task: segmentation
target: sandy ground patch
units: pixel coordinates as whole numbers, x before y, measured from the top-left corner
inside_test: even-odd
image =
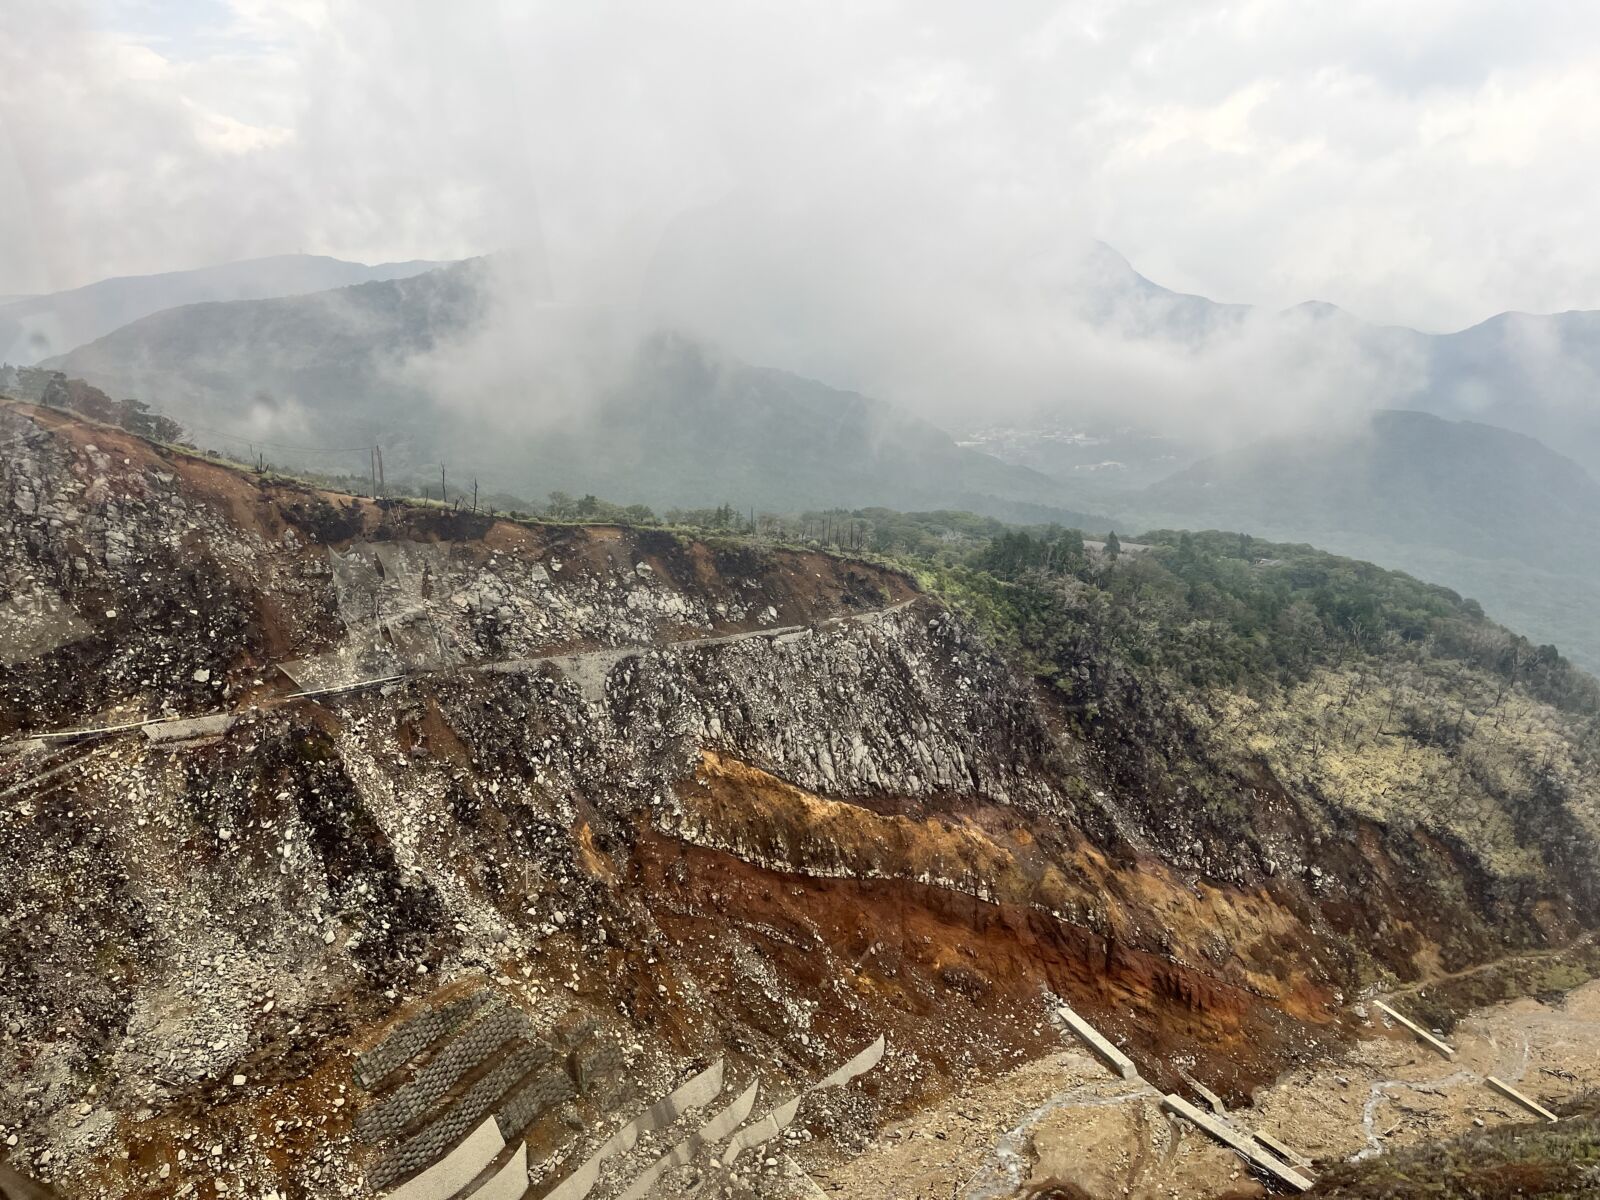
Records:
[[[1145,1083],[1117,1079],[1084,1052],[1066,1050],[964,1091],[935,1109],[886,1128],[864,1154],[834,1169],[812,1171],[825,1192],[925,1200],[1009,1200],[1014,1197],[1129,1197],[1139,1200],[1260,1196],[1265,1191],[1237,1156],[1186,1123],[1161,1112],[1159,1094]],[[1493,1074],[1550,1107],[1600,1086],[1600,981],[1592,981],[1553,1003],[1524,998],[1481,1009],[1458,1023],[1451,1040],[1458,1054],[1448,1061],[1370,1008],[1367,1034],[1342,1060],[1290,1074],[1256,1094],[1254,1106],[1229,1114],[1237,1128],[1264,1130],[1313,1160],[1325,1164],[1528,1118],[1521,1110],[1486,1087],[1482,1079]]]

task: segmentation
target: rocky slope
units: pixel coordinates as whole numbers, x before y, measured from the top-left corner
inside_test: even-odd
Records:
[[[868,1075],[807,1102],[783,1149],[715,1183],[743,1194],[803,1194],[804,1172],[849,1157],[884,1120],[925,1108],[961,1084],[1058,1048],[1045,996],[1062,996],[1126,1046],[1151,1081],[1177,1087],[1180,1065],[1236,1101],[1289,1066],[1319,1061],[1352,1037],[1349,994],[1376,970],[1414,979],[1491,956],[1502,939],[1556,940],[1591,922],[1592,781],[1579,761],[1540,821],[1506,822],[1493,846],[1427,818],[1363,805],[1328,784],[1328,758],[1273,748],[1291,714],[1230,712],[1260,745],[1234,762],[1221,718],[1154,704],[1085,645],[1082,675],[1103,691],[1103,730],[1089,734],[968,626],[894,570],[805,551],[621,528],[519,525],[437,507],[354,499],[220,466],[49,409],[0,407],[0,582],[0,858],[0,1142],[8,1159],[71,1196],[357,1195],[388,1160],[366,1134],[381,1095],[352,1082],[352,1064],[401,1018],[483,989],[527,1017],[526,1046],[568,1047],[575,1091],[526,1137],[539,1196],[622,1120],[719,1057],[736,1088],[754,1080],[782,1099],[884,1034],[890,1051]],[[608,1167],[597,1194],[616,1194],[639,1161]],[[1513,813],[1522,783],[1507,775],[1489,803]],[[1249,817],[1249,840],[1211,802],[1221,795]],[[1196,802],[1156,764],[1196,772]],[[589,1088],[588,1045],[615,1087]],[[707,1180],[680,1172],[661,1186],[692,1191]],[[1580,861],[1556,860],[1553,826]]]

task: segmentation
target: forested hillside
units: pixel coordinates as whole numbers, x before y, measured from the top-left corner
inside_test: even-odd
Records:
[[[1532,438],[1493,426],[1392,410],[1332,431],[1275,438],[1203,461],[1147,489],[1129,503],[1143,523],[1239,530],[1285,540],[1306,541],[1449,585],[1481,601],[1492,615],[1541,641],[1555,641],[1590,669],[1600,663],[1600,644],[1589,616],[1600,596],[1600,484],[1578,463]]]
[[[1123,549],[1086,547],[1078,531],[972,526],[957,534],[948,515],[880,520],[874,535],[887,552],[906,556],[925,585],[975,621],[1041,684],[1122,794],[1144,798],[1132,822],[1149,826],[1180,812],[1198,823],[1205,844],[1235,843],[1247,855],[1272,864],[1267,799],[1279,791],[1328,807],[1301,816],[1352,848],[1362,825],[1382,829],[1384,837],[1439,836],[1487,870],[1462,877],[1500,897],[1493,907],[1511,923],[1527,880],[1552,869],[1592,920],[1600,898],[1587,864],[1600,842],[1600,685],[1550,645],[1539,645],[1486,619],[1475,602],[1405,575],[1316,550],[1223,533],[1154,532]],[[1464,926],[1443,935],[1465,944],[1483,933]],[[929,542],[928,523],[943,531]]]

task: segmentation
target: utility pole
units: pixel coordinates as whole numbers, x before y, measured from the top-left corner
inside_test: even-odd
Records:
[[[441,463],[441,504],[447,503],[445,466]]]
[[[473,480],[473,488],[472,511],[474,515],[477,513],[478,491],[478,484],[475,477]]]
[[[377,493],[376,448],[374,447],[369,449],[369,466],[372,494],[376,499]]]
[[[380,494],[386,491],[381,445],[373,447],[376,455],[378,487]]]

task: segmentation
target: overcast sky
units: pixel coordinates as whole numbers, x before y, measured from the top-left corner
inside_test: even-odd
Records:
[[[898,249],[870,284],[888,307],[913,290],[984,288],[986,275],[1046,274],[1060,247],[1099,236],[1159,283],[1223,299],[1279,306],[1325,298],[1368,318],[1437,329],[1461,327],[1503,309],[1600,308],[1600,6],[1589,0],[1252,0],[1104,0],[975,4],[928,0],[439,3],[435,0],[8,0],[0,57],[0,294],[65,288],[114,274],[152,272],[296,250],[367,260],[458,257],[512,244],[543,244],[557,294],[575,300],[625,301],[637,293],[666,241],[732,210],[758,237],[799,247],[812,270],[827,271],[883,239]]]

